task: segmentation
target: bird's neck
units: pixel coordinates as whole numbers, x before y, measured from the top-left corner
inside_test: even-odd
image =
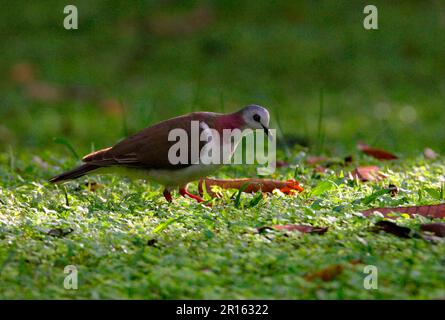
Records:
[[[221,115],[216,121],[215,126],[218,131],[222,131],[224,129],[238,129],[242,130],[245,129],[246,124],[244,120],[240,114],[238,113],[231,113],[233,114]]]
[[[220,135],[220,139],[218,140],[222,147],[222,151],[221,155],[223,159],[223,163],[227,163],[234,153],[238,145],[241,140],[243,135],[243,131],[246,127],[246,123],[240,113],[233,113],[231,114],[227,114],[221,115],[215,120],[214,125],[214,129],[216,129]],[[237,130],[240,130],[240,133],[236,133]],[[225,131],[229,129],[229,132]],[[233,132],[230,130],[234,130]]]

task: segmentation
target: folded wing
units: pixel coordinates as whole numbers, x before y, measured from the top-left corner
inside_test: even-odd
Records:
[[[188,136],[188,146],[190,146],[191,128],[191,120],[204,121],[211,127],[214,118],[218,114],[208,113],[192,113],[183,116],[167,120],[145,129],[123,140],[112,147],[100,150],[87,155],[82,160],[86,163],[97,166],[116,166],[116,165],[128,167],[155,169],[167,169],[172,170],[184,168],[190,166],[190,161],[185,164],[171,164],[168,158],[168,153],[171,146],[178,142],[176,141],[168,141],[169,132],[174,129],[181,129],[185,130]],[[201,142],[198,149],[201,149],[205,142]]]

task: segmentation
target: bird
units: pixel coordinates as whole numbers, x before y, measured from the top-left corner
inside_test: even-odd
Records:
[[[85,175],[95,174],[114,173],[153,181],[164,186],[163,195],[168,202],[172,202],[172,191],[178,188],[180,196],[189,197],[199,202],[204,202],[202,198],[189,192],[187,187],[190,182],[198,180],[212,173],[220,168],[221,164],[208,164],[186,161],[175,163],[171,162],[171,148],[176,142],[169,137],[170,132],[175,129],[181,129],[190,137],[192,132],[192,122],[199,124],[200,134],[208,128],[221,135],[225,129],[233,130],[256,129],[264,130],[265,135],[271,136],[269,126],[270,116],[267,109],[259,105],[252,104],[244,107],[239,111],[227,114],[210,112],[194,112],[159,122],[132,135],[112,146],[88,154],[83,157],[81,165],[69,171],[60,174],[50,179],[50,183],[58,183],[79,178]],[[239,141],[231,141],[229,158],[233,154]],[[187,161],[193,157],[191,146],[192,142],[189,137],[187,142],[191,142],[188,147]],[[201,151],[204,146],[203,142],[199,140],[199,149],[194,152]],[[219,140],[220,145],[228,141]],[[213,134],[208,140],[214,139]]]

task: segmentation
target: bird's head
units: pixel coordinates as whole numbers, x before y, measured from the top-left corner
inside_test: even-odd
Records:
[[[269,113],[267,109],[261,106],[257,105],[249,105],[244,108],[239,112],[244,121],[247,128],[254,129],[263,129],[266,135],[270,136],[269,128],[269,124],[270,118]]]

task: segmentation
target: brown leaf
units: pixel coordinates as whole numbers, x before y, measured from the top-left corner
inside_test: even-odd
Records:
[[[153,15],[149,23],[149,31],[157,36],[170,37],[180,37],[195,33],[205,28],[216,20],[216,16],[212,7],[203,5],[195,8],[188,12],[168,14],[166,13]]]
[[[294,194],[300,192],[304,190],[297,181],[293,180],[281,181],[277,180],[265,179],[254,178],[234,179],[211,179],[207,178],[199,181],[198,185],[198,189],[201,196],[203,195],[203,185],[205,186],[207,193],[213,197],[217,196],[211,189],[212,186],[218,186],[224,189],[240,189],[243,185],[247,183],[247,187],[242,191],[248,193],[255,193],[259,191],[270,193],[274,190],[278,189],[286,194]]]
[[[312,281],[316,279],[320,279],[325,282],[333,280],[335,278],[342,273],[344,268],[343,266],[339,264],[335,264],[327,267],[318,271],[314,273],[311,273],[305,276],[305,280]]]
[[[306,158],[306,162],[311,165],[315,165],[328,160],[328,158],[324,156],[310,156]]]
[[[85,85],[70,85],[62,88],[63,89],[64,99],[90,103],[96,105],[103,99],[101,91],[98,88]]]
[[[394,212],[405,213],[411,216],[415,215],[415,214],[427,217],[434,218],[445,218],[445,203],[436,205],[414,206],[404,207],[382,208],[378,208],[368,209],[362,212],[365,216],[369,216],[375,212],[379,212],[388,218],[393,218],[389,215]]]
[[[328,169],[324,167],[319,165],[316,165],[316,167],[314,169],[315,172],[320,173],[325,173],[327,170]]]
[[[363,182],[372,181],[379,181],[385,178],[387,178],[387,176],[379,171],[379,167],[375,166],[361,166],[363,167],[358,167],[350,173],[350,178],[353,179],[357,179]]]
[[[15,134],[7,127],[2,124],[0,124],[0,144],[4,144],[3,143],[6,145],[11,144],[12,141],[15,140]]]
[[[35,76],[34,67],[32,64],[26,62],[22,62],[16,64],[12,66],[10,76],[12,82],[20,84],[27,84],[32,82],[35,80]]]
[[[390,221],[385,220],[381,220],[376,223],[375,226],[373,230],[379,232],[377,231],[382,231],[404,238],[411,238],[411,229],[410,229],[406,227],[399,226],[396,224]]]
[[[359,142],[357,145],[358,150],[359,150],[366,154],[379,160],[393,160],[399,158],[393,154],[381,149],[373,148],[363,143]]]
[[[363,262],[361,258],[356,258],[358,259],[353,259],[348,262],[352,265],[356,265],[364,263]]]
[[[63,94],[59,88],[54,85],[44,82],[32,82],[25,85],[25,94],[30,98],[37,101],[42,102],[55,102],[61,99]]]
[[[105,114],[116,117],[121,117],[123,114],[123,107],[121,103],[118,99],[113,98],[110,98],[102,100],[100,104],[105,113]]]
[[[441,237],[445,237],[445,223],[432,223],[428,224],[422,224],[420,227],[422,231],[427,231],[432,233],[436,236]]]
[[[276,166],[277,168],[288,167],[289,165],[289,163],[285,161],[279,160],[276,161]]]
[[[327,232],[328,228],[329,227],[315,227],[307,225],[274,225],[270,227],[262,227],[263,229],[268,228],[274,229],[280,231],[297,231],[303,233],[310,233],[323,234]]]

